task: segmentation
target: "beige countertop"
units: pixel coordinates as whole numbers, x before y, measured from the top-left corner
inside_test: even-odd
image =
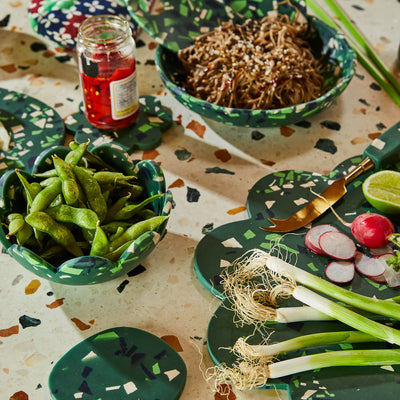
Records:
[[[6,254],[0,254],[0,398],[5,399],[45,400],[50,398],[47,381],[50,371],[59,358],[83,339],[107,328],[118,326],[130,326],[146,330],[160,337],[172,335],[177,337],[181,347],[180,354],[189,370],[182,400],[226,399],[213,394],[212,387],[204,378],[204,371],[213,365],[207,352],[206,335],[208,322],[219,304],[218,300],[204,288],[195,276],[193,261],[195,248],[207,229],[246,218],[246,200],[249,189],[260,179],[272,172],[287,169],[300,169],[326,174],[344,159],[360,154],[375,137],[400,119],[399,108],[384,91],[371,88],[373,80],[361,65],[357,65],[356,74],[347,89],[329,109],[309,118],[309,127],[292,126],[262,129],[230,127],[203,118],[187,110],[165,90],[154,65],[155,41],[142,31],[137,39],[138,81],[140,95],[156,96],[173,115],[173,126],[162,134],[162,144],[153,150],[131,153],[132,160],[151,158],[161,165],[175,202],[165,238],[143,264],[145,271],[136,276],[125,276],[109,282],[92,286],[72,287],[53,283],[37,277],[26,270]],[[34,33],[27,19],[28,0],[1,0],[0,21],[8,20],[0,30],[0,87],[27,94],[54,108],[63,119],[76,112],[82,99],[75,54],[61,52],[55,45]],[[400,2],[393,0],[339,0],[341,4],[353,18],[387,66],[400,79],[396,58],[399,44]],[[276,398],[273,391],[258,390],[248,393],[236,393],[236,398],[248,400]],[[21,316],[28,316],[40,321],[36,326],[21,326]],[[33,51],[33,43],[43,43],[47,50]],[[327,121],[338,123],[339,129],[327,128]],[[329,141],[329,147],[317,145],[320,138]],[[194,201],[189,194],[191,189],[196,189],[198,196]],[[193,131],[191,121],[196,121],[202,129]],[[230,173],[216,173],[215,167],[225,170]],[[181,150],[189,157],[180,158]]]

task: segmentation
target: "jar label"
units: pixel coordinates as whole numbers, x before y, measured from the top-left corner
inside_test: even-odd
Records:
[[[111,110],[112,108],[112,118],[116,120],[125,118],[135,113],[139,107],[139,103],[137,85],[136,72],[127,77],[123,79],[115,81],[110,82]]]

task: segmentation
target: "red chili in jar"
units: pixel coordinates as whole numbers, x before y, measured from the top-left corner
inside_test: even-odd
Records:
[[[85,116],[92,125],[99,129],[112,130],[122,129],[131,125],[137,120],[140,110],[137,82],[135,53],[136,48],[130,27],[126,20],[112,15],[99,15],[87,19],[80,25],[77,40],[77,48],[80,76],[83,93]]]

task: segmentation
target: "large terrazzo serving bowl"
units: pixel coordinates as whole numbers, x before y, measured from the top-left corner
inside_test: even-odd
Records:
[[[42,278],[58,283],[72,285],[88,285],[108,281],[126,274],[140,264],[154,249],[166,231],[167,219],[155,229],[141,234],[119,257],[112,261],[105,257],[85,255],[80,257],[69,256],[49,262],[37,254],[27,245],[19,245],[13,237],[7,238],[8,231],[5,224],[0,225],[0,241],[3,245],[7,253],[27,269]],[[157,215],[169,217],[172,206],[172,194],[167,190],[163,173],[158,164],[151,160],[140,161],[134,165],[128,160],[127,154],[118,146],[108,144],[92,148],[90,151],[98,156],[117,171],[129,175],[137,175],[139,183],[144,189],[144,198],[160,194],[151,204],[152,211]],[[5,216],[12,212],[24,213],[26,209],[26,202],[23,194],[24,190],[15,170],[9,170],[0,178],[0,210],[1,220],[4,222]],[[53,168],[51,156],[55,154],[63,159],[70,149],[63,146],[57,146],[42,152],[37,158],[33,168],[32,175],[24,174],[28,181],[35,181],[34,174]],[[78,235],[76,226],[70,226],[74,235]]]
[[[258,110],[223,107],[203,100],[188,94],[179,81],[185,73],[183,66],[177,56],[176,50],[164,42],[158,45],[155,56],[156,67],[165,86],[175,98],[187,108],[204,117],[229,125],[258,128],[280,126],[296,123],[324,110],[335,102],[348,85],[354,75],[355,69],[355,54],[345,39],[342,34],[315,17],[305,14],[312,32],[312,37],[310,41],[315,57],[325,65],[323,94],[318,98],[309,102],[277,109]],[[268,0],[261,1],[264,15],[268,12],[268,7],[273,7],[273,2]],[[233,20],[238,23],[243,22],[249,15],[245,13],[242,15],[234,14]],[[284,8],[279,12],[293,14],[293,8]],[[233,2],[229,5],[234,8],[235,3]],[[257,15],[258,19],[263,15]],[[181,25],[185,25],[184,19]],[[138,18],[139,24],[142,19]],[[260,11],[258,5],[256,10]]]

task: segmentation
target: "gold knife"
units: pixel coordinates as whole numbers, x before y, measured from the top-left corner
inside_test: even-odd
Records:
[[[386,168],[394,164],[400,157],[400,121],[374,140],[365,150],[363,154],[363,160],[352,170],[340,179],[335,181],[325,190],[320,195],[316,197],[304,207],[287,219],[280,219],[270,218],[268,219],[273,225],[260,228],[264,230],[274,232],[288,232],[296,230],[308,224],[320,216],[347,193],[346,185],[364,173],[370,170],[378,170]]]

